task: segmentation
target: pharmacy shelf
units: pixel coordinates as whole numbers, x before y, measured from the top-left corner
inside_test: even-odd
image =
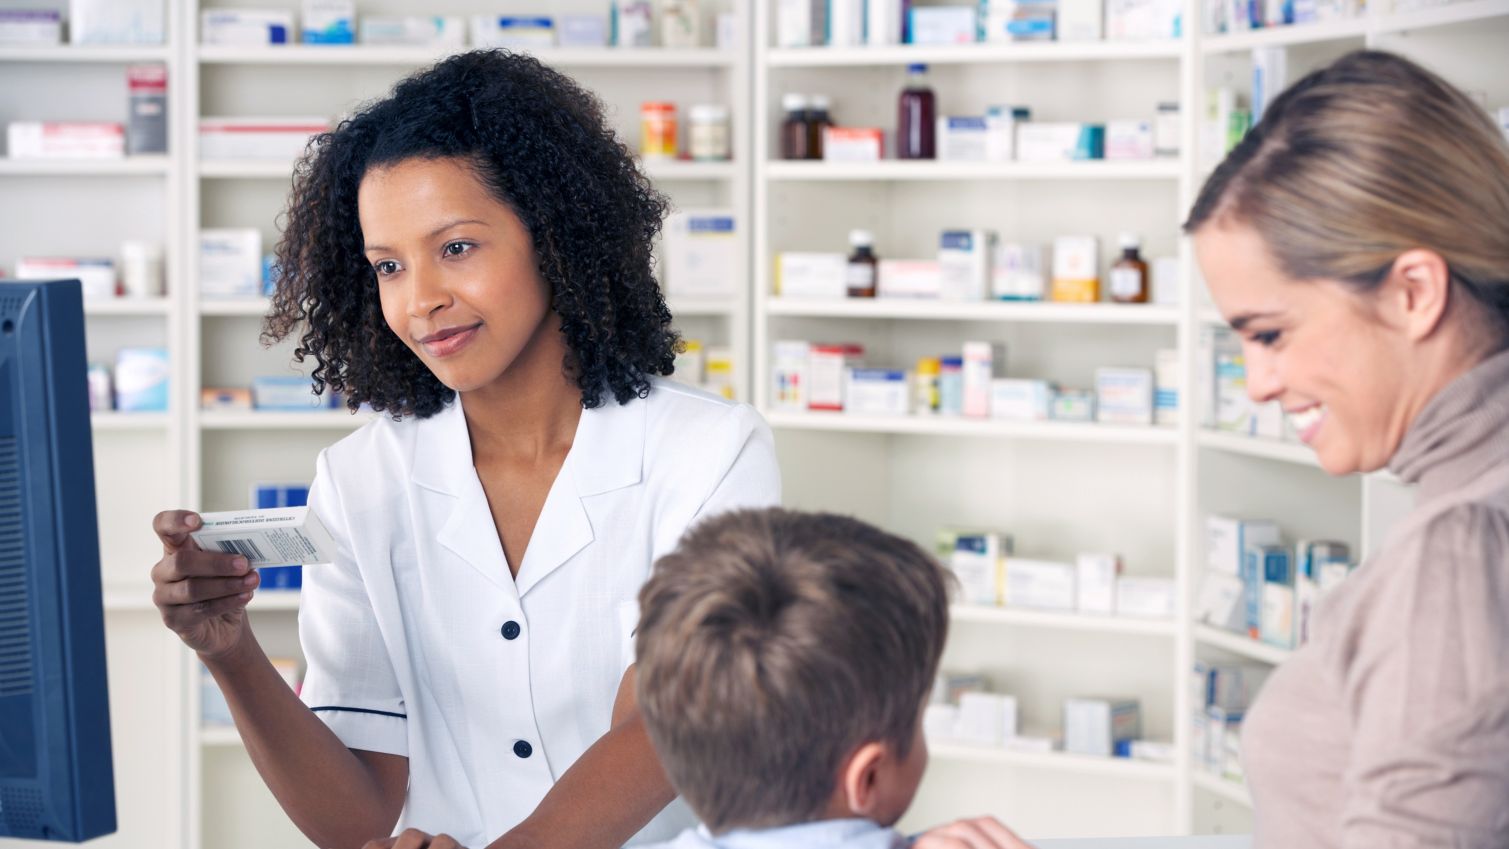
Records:
[[[91,45],[89,46],[58,45],[54,46],[14,46],[0,47],[0,62],[29,63],[119,63],[124,64],[154,62],[167,63],[171,57],[171,49],[166,47]]]
[[[201,45],[197,51],[199,62],[206,64],[235,65],[317,65],[413,67],[427,66],[458,51],[423,47],[347,45],[294,45],[244,47]],[[553,48],[519,51],[529,53],[548,65],[573,68],[732,68],[737,60],[737,52],[712,48],[677,49],[661,48],[604,48]]]
[[[1193,784],[1227,800],[1251,809],[1252,803],[1250,795],[1244,784],[1234,780],[1211,774],[1195,767],[1191,774]]]
[[[133,412],[93,412],[91,416],[91,426],[96,431],[142,431],[167,429],[170,417],[165,413]]]
[[[938,742],[928,741],[929,756],[940,761],[1038,769],[1151,781],[1172,781],[1176,774],[1174,765],[1121,758],[1099,757],[1059,752],[1045,753],[1015,751],[1003,748],[952,742]]]
[[[1381,33],[1391,33],[1421,30],[1503,18],[1509,20],[1509,0],[1470,0],[1466,2],[1452,2],[1412,11],[1380,15],[1375,31]]]
[[[650,179],[660,181],[717,181],[732,180],[737,174],[739,165],[732,161],[649,160],[642,160],[640,164],[643,171]]]
[[[1223,327],[1230,327],[1222,315],[1216,307],[1200,307],[1197,311],[1199,320],[1203,323]]]
[[[199,731],[199,740],[201,745],[205,747],[222,748],[243,748],[244,744],[237,729],[233,726],[202,726]]]
[[[917,299],[856,298],[843,300],[777,298],[767,300],[766,309],[768,315],[830,318],[963,321],[1119,325],[1176,325],[1180,317],[1178,308],[1142,305],[1045,303],[1041,302],[957,302]]]
[[[999,44],[971,44],[928,46],[829,47],[773,49],[766,54],[769,67],[811,68],[880,66],[922,63],[931,65],[1154,60],[1178,60],[1182,47],[1180,41],[1100,41],[1096,42],[1067,42]]]
[[[84,302],[84,311],[86,316],[142,316],[165,315],[169,312],[171,301],[163,296],[152,298],[119,298],[112,300]]]
[[[162,155],[138,155],[109,159],[16,159],[0,157],[0,176],[77,177],[122,177],[167,175],[169,168],[169,159]]]
[[[202,316],[211,316],[216,317],[235,316],[262,317],[271,309],[271,300],[266,298],[232,299],[220,300],[206,298],[201,300],[199,311]]]
[[[341,411],[279,412],[230,412],[206,411],[201,414],[201,427],[206,430],[237,431],[305,431],[327,430],[350,431],[358,428],[372,420],[373,416],[366,414],[351,414]]]
[[[1060,613],[978,605],[954,605],[950,608],[951,620],[957,623],[971,623],[1144,636],[1174,637],[1178,633],[1177,624],[1172,620],[1136,619],[1128,617],[1102,616],[1074,613]]]
[[[673,317],[728,317],[733,315],[737,308],[733,295],[726,298],[691,298],[671,296],[667,299]]]
[[[1198,41],[1201,51],[1208,54],[1237,52],[1266,47],[1287,47],[1336,41],[1363,40],[1367,35],[1370,24],[1366,17],[1264,28],[1250,31],[1207,36]]]
[[[1113,444],[1171,446],[1177,443],[1177,430],[1169,428],[1106,425],[1089,423],[1053,422],[1022,422],[938,416],[870,416],[831,412],[766,411],[765,418],[772,427],[800,430],[930,436],[965,436],[1071,442],[1087,442]]]
[[[1223,650],[1246,658],[1273,665],[1281,664],[1292,654],[1291,650],[1269,645],[1247,637],[1207,625],[1195,624],[1193,627],[1195,643]]]
[[[1320,469],[1314,450],[1302,443],[1202,430],[1197,437],[1200,446],[1229,453],[1278,461]]]
[[[204,160],[199,163],[199,175],[206,179],[265,179],[292,180],[294,162],[284,159],[223,159],[219,160]],[[731,161],[705,162],[682,160],[645,160],[641,165],[645,174],[653,180],[668,181],[718,181],[731,180],[736,176],[738,165]]]
[[[1067,180],[1158,180],[1177,181],[1182,174],[1179,160],[1165,160],[1112,161],[1094,160],[1052,163],[1012,162],[995,163],[885,160],[859,163],[814,161],[773,161],[766,164],[766,177],[772,181],[793,182],[866,181],[884,182],[923,181]]]

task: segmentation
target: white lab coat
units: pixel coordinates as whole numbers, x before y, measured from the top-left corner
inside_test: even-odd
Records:
[[[609,728],[611,708],[623,674],[632,660],[637,594],[655,559],[671,550],[691,523],[714,512],[779,503],[779,477],[769,428],[752,408],[659,379],[647,398],[583,411],[573,444],[544,504],[516,578],[511,578],[486,497],[473,467],[468,432],[459,401],[427,420],[374,421],[320,454],[309,503],[336,540],[337,562],[306,568],[299,622],[308,669],[301,697],[349,748],[408,756],[411,780],[400,826],[445,833],[479,849],[526,818],[565,770]],[[690,812],[678,801],[631,842],[665,840],[693,822]]]

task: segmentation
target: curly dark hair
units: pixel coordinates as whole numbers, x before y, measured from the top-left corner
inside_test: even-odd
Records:
[[[569,350],[563,369],[579,388],[584,408],[601,406],[606,391],[620,404],[648,395],[651,375],[670,375],[679,340],[671,325],[671,315],[652,272],[652,246],[669,206],[665,197],[654,190],[606,122],[600,102],[571,79],[531,58],[501,50],[480,50],[455,55],[398,83],[388,97],[367,105],[332,131],[315,137],[296,166],[276,255],[280,278],[261,336],[265,345],[278,343],[306,324],[293,358],[315,360],[312,377],[316,394],[328,388],[343,394],[351,410],[365,402],[378,411],[424,418],[441,410],[454,395],[386,325],[358,219],[358,188],[366,171],[412,158],[459,158],[469,163],[494,196],[510,208],[527,228]]]

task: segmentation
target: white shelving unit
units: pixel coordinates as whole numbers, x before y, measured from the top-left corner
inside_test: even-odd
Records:
[[[966,338],[1007,342],[1007,372],[1081,385],[1095,365],[1150,364],[1154,349],[1178,348],[1186,387],[1195,385],[1194,343],[1203,324],[1221,322],[1196,286],[1191,255],[1176,226],[1213,163],[1196,161],[1196,122],[1206,85],[1248,73],[1246,53],[1258,45],[1290,48],[1290,80],[1356,46],[1394,49],[1427,63],[1493,106],[1509,104],[1502,45],[1509,39],[1509,0],[1469,0],[1398,14],[1383,0],[1362,19],[1218,36],[1202,35],[1194,0],[1184,3],[1187,37],[1176,42],[778,50],[771,47],[769,3],[724,0],[749,40],[742,50],[552,50],[537,54],[601,95],[622,137],[634,144],[640,100],[726,101],[733,107],[734,163],[645,162],[644,169],[681,207],[729,206],[738,212],[751,267],[733,300],[670,300],[684,332],[736,350],[742,396],[757,401],[778,433],[789,505],[854,513],[922,541],[950,521],[1015,531],[1020,552],[1066,559],[1081,550],[1122,550],[1132,573],[1173,577],[1181,591],[1175,621],[1148,621],[957,606],[947,663],[989,671],[1042,724],[1063,696],[1105,691],[1142,697],[1150,736],[1174,741],[1172,765],[938,744],[914,817],[955,816],[992,806],[1026,834],[1079,832],[1092,805],[1099,829],[1148,833],[1250,829],[1249,796],[1240,784],[1196,770],[1189,757],[1187,671],[1196,655],[1281,664],[1289,652],[1188,621],[1203,563],[1203,520],[1215,512],[1272,517],[1308,537],[1330,532],[1366,552],[1408,503],[1409,491],[1386,474],[1329,480],[1305,447],[1202,431],[1190,415],[1173,429],[774,412],[767,401],[769,343],[782,338],[854,339],[902,366],[920,353],[950,353]],[[15,117],[124,119],[126,65],[164,62],[170,71],[170,154],[101,161],[0,160],[0,193],[29,212],[0,230],[0,268],[26,253],[111,255],[122,238],[155,238],[166,245],[168,298],[88,305],[90,358],[108,362],[118,348],[143,344],[168,347],[175,372],[168,413],[93,416],[110,650],[121,832],[100,847],[200,849],[304,845],[257,780],[234,731],[199,728],[199,665],[160,623],[145,573],[161,551],[146,531],[152,514],[167,507],[239,508],[251,480],[308,480],[316,452],[366,420],[341,413],[201,413],[199,389],[284,368],[289,351],[259,352],[255,339],[269,302],[200,300],[194,247],[200,226],[260,226],[270,248],[292,163],[201,160],[196,127],[200,115],[339,114],[445,54],[426,50],[292,46],[257,50],[196,45],[200,8],[238,5],[232,0],[171,0],[169,44],[149,47],[0,48],[0,103],[15,104]],[[1123,228],[1148,236],[1148,255],[1179,255],[1185,276],[1181,306],[804,302],[771,296],[771,259],[778,250],[843,250],[850,225],[877,231],[882,257],[928,256],[944,227],[991,226],[1014,240],[1093,232],[1106,247]],[[1046,121],[1149,117],[1160,99],[1185,103],[1184,157],[1174,161],[980,165],[892,161],[860,166],[777,161],[772,151],[783,91],[832,93],[841,123],[890,127],[905,64],[931,64],[943,114],[973,113],[988,103],[1027,103]],[[295,656],[298,594],[261,590],[248,609],[271,652]],[[358,0],[358,14],[413,14],[410,0]],[[446,14],[497,11],[484,0],[456,0]],[[553,0],[552,12],[602,11],[585,0]],[[267,0],[293,10],[298,0]]]

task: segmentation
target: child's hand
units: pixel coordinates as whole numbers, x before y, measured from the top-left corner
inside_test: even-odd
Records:
[[[1018,837],[994,817],[980,817],[960,820],[935,828],[922,834],[912,845],[912,849],[1031,849],[1030,845]]]

